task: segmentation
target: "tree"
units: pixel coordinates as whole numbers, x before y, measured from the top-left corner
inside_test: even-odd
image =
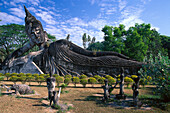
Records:
[[[83,42],[83,46],[85,50],[86,48],[86,43],[88,40],[86,36],[86,33],[84,33],[82,37]]]
[[[70,38],[70,34],[68,34],[66,38],[66,39],[68,42]]]
[[[97,43],[93,43],[88,46],[87,50],[96,51],[103,51],[104,49],[104,44],[101,42],[95,42]]]
[[[25,44],[29,41],[29,37],[28,39],[27,36],[25,32],[25,26],[21,25],[14,24],[10,24],[8,25],[4,25],[0,26],[0,52],[1,59],[4,60],[8,54],[9,55],[12,52],[18,48],[22,47]]]
[[[11,77],[11,74],[9,73],[5,73],[5,78],[6,76],[8,81],[9,77]]]
[[[130,27],[128,31],[127,32],[127,37],[125,41],[126,51],[125,49],[124,54],[130,57],[131,58],[135,59],[139,61],[143,61],[144,58],[147,52],[148,46],[147,44],[143,42],[142,36],[139,35],[136,28],[134,27]]]
[[[13,82],[14,82],[15,85],[18,80],[18,77],[16,75],[12,75],[14,76],[11,76],[9,80]]]
[[[104,51],[112,51],[120,53],[122,53],[124,49],[124,39],[125,41],[124,37],[126,33],[125,26],[121,24],[120,23],[119,27],[108,26],[106,25],[102,30],[104,33],[104,43],[103,41],[104,47]]]
[[[124,81],[127,86],[128,89],[129,85],[133,83],[133,79],[129,77],[125,77],[124,80]]]
[[[170,99],[169,94],[170,96],[170,87],[169,83],[170,77],[170,69],[169,71],[170,59],[169,61],[168,56],[163,56],[159,53],[157,57],[156,56],[154,60],[152,55],[152,53],[150,57],[145,59],[145,61],[147,64],[143,66],[143,68],[139,71],[143,78],[145,78],[146,81],[150,81],[149,80],[155,83],[156,84],[155,93],[161,96],[161,99],[165,101],[169,101]]]
[[[71,83],[71,78],[65,78],[64,83],[68,85],[69,85],[70,81]]]
[[[94,86],[94,85],[97,81],[94,77],[90,77],[88,80],[88,84],[89,82],[92,86],[93,88]]]
[[[88,82],[89,81],[85,78],[81,79],[80,78],[80,83],[84,86],[82,87],[86,87],[86,85]]]
[[[52,42],[56,41],[56,37],[52,35],[47,33],[48,38],[52,40]]]
[[[64,82],[64,78],[60,76],[57,76],[56,79],[57,86],[58,88],[59,84]]]
[[[98,82],[103,85],[104,84],[104,80],[107,78],[102,77],[100,78],[99,78]]]
[[[73,80],[72,80],[76,88],[76,84],[80,83],[80,81],[79,77],[73,77]]]
[[[82,75],[81,74],[79,78],[82,79],[87,78],[87,76],[83,74]]]
[[[21,83],[24,84],[25,84],[26,80],[26,75],[23,73],[19,73],[18,76],[19,81],[23,82]]]

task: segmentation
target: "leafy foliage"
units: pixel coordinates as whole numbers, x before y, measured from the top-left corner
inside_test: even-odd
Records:
[[[124,80],[124,81],[127,86],[128,89],[129,85],[133,83],[133,79],[129,77],[125,77]]]
[[[88,80],[88,84],[89,82],[92,86],[93,88],[94,86],[94,85],[97,81],[94,77],[90,77]]]
[[[70,82],[71,84],[71,78],[65,78],[64,83],[68,85],[69,85]]]
[[[157,94],[161,95],[162,99],[165,101],[170,100],[169,96],[167,95],[170,95],[170,75],[169,77],[170,69],[169,71],[170,59],[169,61],[168,57],[163,56],[159,53],[157,57],[153,58],[152,53],[151,55],[148,59],[146,58],[145,62],[147,62],[147,64],[143,66],[143,68],[139,71],[143,77],[147,80],[148,79],[155,83],[157,87],[155,90]]]
[[[82,75],[81,74],[79,78],[82,79],[87,78],[87,76],[83,74]]]
[[[57,86],[59,86],[59,84],[64,82],[64,78],[60,76],[57,76],[56,79]]]
[[[86,85],[88,82],[89,81],[85,78],[81,79],[80,78],[80,83],[84,86],[82,87],[86,87]]]
[[[75,85],[76,88],[76,84],[80,83],[80,81],[79,77],[73,77],[72,79],[74,80],[72,80]]]

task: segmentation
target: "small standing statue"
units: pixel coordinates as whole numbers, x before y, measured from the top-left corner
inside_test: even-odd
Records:
[[[137,103],[138,103],[138,99],[139,91],[138,90],[139,86],[139,82],[140,78],[139,74],[137,75],[138,77],[137,78],[133,78],[134,82],[134,84],[132,86],[133,94],[134,106],[138,106]]]
[[[55,89],[55,85],[56,79],[54,77],[50,76],[51,77],[47,78],[47,82],[48,96],[49,101],[50,100],[53,94],[53,92]]]
[[[53,101],[54,106],[55,105],[59,105],[59,99],[61,91],[61,87],[60,87],[58,95],[57,96],[57,91],[53,91],[53,94],[51,98],[50,99],[50,107]]]
[[[121,70],[120,79],[120,84],[119,82],[120,86],[120,90],[119,94],[116,95],[116,98],[119,99],[126,99],[126,95],[124,95],[124,68],[122,66]]]
[[[104,91],[104,95],[103,99],[105,102],[109,99],[110,95],[109,91],[111,87],[111,86],[108,85],[108,79],[106,79],[104,80],[105,84],[106,85],[102,86]]]

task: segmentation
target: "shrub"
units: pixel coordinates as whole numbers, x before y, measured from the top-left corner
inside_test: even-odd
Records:
[[[131,75],[132,80],[134,78],[138,78],[138,76],[136,75]]]
[[[13,82],[14,82],[15,85],[18,80],[18,77],[13,75],[14,76],[11,76],[9,80]]]
[[[37,79],[38,79],[38,75],[37,77],[38,74],[32,74],[34,75],[30,74],[26,76],[26,81],[30,82],[29,83],[30,86],[32,84],[30,84],[32,80]]]
[[[11,74],[9,73],[5,73],[5,78],[6,76],[8,81],[9,77],[11,77]]]
[[[27,78],[26,75],[22,74],[24,75],[20,74],[23,76],[18,77],[18,80],[22,82],[22,84],[25,84]]]
[[[119,75],[116,77],[117,81],[120,81],[120,75]]]
[[[36,79],[39,75],[40,74],[32,74],[33,78]]]
[[[3,81],[5,77],[6,76],[0,76],[0,81]]]
[[[71,83],[71,78],[65,78],[64,83],[68,85],[69,85],[70,81]]]
[[[57,76],[56,79],[57,86],[59,86],[59,84],[64,82],[64,78],[60,76]]]
[[[104,80],[107,78],[102,77],[98,79],[98,82],[103,85],[104,84]]]
[[[79,77],[73,77],[72,79],[74,80],[72,80],[76,88],[76,84],[80,83],[80,81]]]
[[[65,78],[70,78],[71,80],[72,76],[70,75],[65,75],[64,79]]]
[[[124,81],[127,86],[128,89],[129,85],[133,83],[133,79],[129,77],[125,77],[124,80]]]
[[[68,85],[63,83],[63,84],[60,85],[61,89],[61,93],[65,93],[63,92]]]
[[[83,74],[78,78],[82,79],[87,78],[87,76]]]
[[[4,76],[4,74],[2,73],[0,73],[0,76]]]
[[[86,85],[88,82],[88,80],[84,78],[85,79],[80,79],[80,83],[84,86],[82,87],[86,87]]]
[[[108,79],[113,77],[109,75],[106,75],[105,78]]]
[[[25,75],[24,73],[20,73],[19,72],[18,77],[21,77]]]
[[[94,85],[97,81],[94,77],[90,77],[88,80],[88,84],[89,82],[92,86],[93,88],[94,86]]]
[[[44,77],[46,79],[50,77],[50,75],[49,74],[45,74]]]
[[[56,74],[51,75],[54,77],[58,77],[60,75]]]
[[[95,75],[94,78],[99,82],[98,80],[102,77],[98,75]]]
[[[109,77],[108,80],[108,84],[111,85],[115,84],[116,80],[112,77]]]
[[[41,85],[43,81],[44,83],[45,80],[44,75],[43,77],[42,75],[38,77],[37,80],[38,84]]]
[[[169,94],[170,94],[169,76],[170,71],[169,69],[170,61],[168,57],[169,56],[162,56],[160,52],[158,55],[159,56],[154,57],[151,55],[150,54],[150,58],[146,58],[145,61],[146,63],[147,61],[147,64],[142,66],[144,67],[139,71],[140,73],[146,80],[149,79],[156,84],[155,93],[160,95],[162,100],[167,101],[169,101],[170,100],[170,96],[166,96]],[[146,76],[150,76],[149,78]]]
[[[145,78],[141,78],[139,82],[139,85],[142,85],[144,89],[145,85],[149,84],[149,83]]]

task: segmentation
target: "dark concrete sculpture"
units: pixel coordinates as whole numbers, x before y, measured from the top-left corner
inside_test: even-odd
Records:
[[[56,79],[54,77],[50,77],[48,78],[47,79],[47,83],[48,95],[48,99],[51,100],[53,93],[55,89],[55,85]]]
[[[108,79],[106,79],[104,80],[105,84],[103,87],[104,93],[103,101],[107,102],[106,101],[110,98],[110,92],[109,91],[112,87],[108,85]]]
[[[26,31],[29,37],[30,41],[28,45],[21,48],[20,48],[7,57],[3,64],[4,64],[3,69],[0,73],[15,72],[19,73],[23,72],[25,73],[29,72],[34,73],[40,72],[38,73],[45,73],[58,74],[62,76],[69,74],[76,76],[78,76],[81,74],[85,74],[90,76],[95,75],[104,75],[108,74],[112,76],[114,74],[118,75],[121,71],[121,67],[123,67],[125,71],[129,74],[136,74],[138,70],[138,68],[142,66],[143,63],[133,60],[121,54],[114,52],[95,52],[86,50],[76,45],[69,41],[65,40],[59,40],[55,42],[51,43],[49,47],[44,47],[45,44],[48,40],[48,38],[45,31],[44,31],[40,21],[39,21],[33,16],[28,11],[25,6],[26,17],[25,18],[25,23]],[[30,53],[29,55],[22,57],[18,57],[20,56],[25,52],[33,47],[34,45],[38,45],[39,46],[41,50],[36,52]],[[36,71],[32,71],[33,69],[26,70],[31,67],[34,67]]]
[[[15,84],[8,89],[12,90],[15,90],[15,93],[18,94],[33,94],[34,92],[33,91],[28,85],[24,84]]]
[[[132,86],[133,94],[134,106],[138,106],[137,103],[138,103],[138,99],[139,91],[138,92],[139,86],[139,82],[140,78],[139,73],[137,78],[133,78],[134,82],[134,84]]]

